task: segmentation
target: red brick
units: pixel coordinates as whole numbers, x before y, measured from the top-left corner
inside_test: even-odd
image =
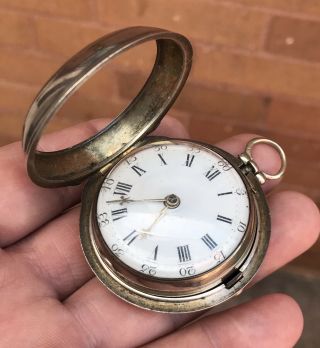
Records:
[[[320,97],[319,93],[320,87],[320,66],[308,65],[292,62],[287,62],[274,59],[254,56],[249,56],[238,53],[233,53],[211,50],[212,51],[204,50],[197,46],[195,50],[196,54],[193,67],[192,79],[200,82],[209,84],[218,83],[229,84],[243,88],[247,88],[257,90],[267,94],[273,94],[288,95],[299,98],[312,98],[319,101]]]
[[[17,111],[21,113],[25,115],[31,103],[35,97],[38,90],[38,88],[28,88],[28,87],[15,84],[6,83],[4,82],[0,82],[0,93],[1,97],[0,102],[0,109],[2,113],[9,111]]]
[[[262,126],[258,126],[251,123],[232,120],[227,120],[210,117],[195,113],[193,113],[190,123],[190,131],[192,138],[210,143],[215,143],[231,136],[243,133],[253,133],[267,137],[279,143],[284,149],[288,157],[289,161],[296,161],[300,159],[320,166],[319,158],[320,152],[320,144],[318,137],[312,138],[301,137],[305,135],[302,132],[300,137],[297,136],[284,133],[282,129],[276,128],[273,131]]]
[[[289,184],[293,184],[312,189],[319,190],[319,167],[310,163],[303,162],[298,160],[299,161],[288,161],[288,164],[285,177],[285,182]]]
[[[266,50],[272,53],[312,61],[320,61],[320,48],[319,44],[320,30],[320,22],[313,21],[301,20],[295,18],[275,17],[272,21],[266,44]]]
[[[196,116],[191,118],[190,126],[191,138],[213,144],[234,135],[244,133],[256,133],[270,138],[278,142],[284,149],[287,155],[288,163],[288,167],[283,182],[278,189],[294,189],[299,188],[300,191],[310,196],[320,205],[319,173],[320,167],[319,157],[320,151],[320,145],[319,141],[315,140],[300,139],[296,137],[290,137],[279,134],[252,128],[248,125],[222,122],[221,120],[217,120]]]
[[[19,140],[21,139],[21,137],[24,121],[24,114],[20,112],[1,112],[0,115],[0,124],[3,125],[5,124],[5,131],[1,126],[0,133],[0,142],[1,146],[7,143]]]
[[[96,26],[86,25],[76,22],[70,22],[65,20],[44,18],[38,17],[35,21],[36,34],[38,39],[39,48],[44,51],[53,53],[67,57],[72,55],[90,43],[106,33],[106,30]]]
[[[193,115],[210,115],[214,117],[219,117],[226,120],[233,119],[237,119],[244,122],[260,122],[266,118],[266,114],[269,103],[269,98],[265,97],[251,95],[237,92],[233,92],[214,86],[210,88],[204,86],[187,83],[185,87],[175,103],[174,108]],[[117,72],[118,79],[119,91],[121,97],[128,98],[133,98],[142,86],[146,78],[142,73],[136,72]]]
[[[320,170],[320,160],[319,162],[320,154],[320,143],[318,137],[314,138],[308,138],[285,134],[281,133],[281,129],[275,128],[275,131],[271,131],[266,129],[262,130],[262,135],[267,137],[279,143],[283,148],[287,156],[289,161],[297,161],[302,160],[315,165],[318,163]],[[302,132],[301,135],[305,135]]]
[[[92,18],[92,8],[90,0],[51,0],[47,1],[39,0],[0,0],[0,6],[15,9],[26,11],[30,11],[32,13],[41,13],[53,15],[70,17],[75,18]]]
[[[296,134],[308,134],[312,135],[316,138],[320,137],[319,136],[320,124],[320,107],[316,106],[306,105],[276,99],[272,101],[269,113],[267,119],[267,126],[273,129],[277,129],[280,131],[288,131],[296,132]],[[320,150],[319,153],[320,156]]]
[[[0,19],[1,17],[0,26],[0,44],[4,44],[24,46],[35,46],[35,41],[33,23],[32,18],[28,16],[7,11],[0,10]]]
[[[259,124],[265,119],[270,100],[266,97],[230,91],[220,88],[214,85],[210,88],[190,83],[186,87],[182,92],[175,105],[175,107],[189,113],[196,115],[200,114],[222,119],[227,123],[231,120],[236,120],[245,124],[248,122],[252,123]]]
[[[294,12],[298,14],[304,13],[309,14],[313,16],[320,16],[320,2],[317,0],[227,0],[231,2],[248,5],[256,7],[260,9],[263,8],[280,10],[286,12]]]
[[[197,114],[193,114],[191,118],[190,125],[190,130],[191,138],[197,140],[206,142],[210,144],[213,144],[232,136],[243,133],[259,133],[259,129],[252,127],[252,123],[244,123],[240,124],[236,122],[228,121],[223,120],[211,117],[201,115]]]
[[[262,34],[264,31],[269,16],[259,12],[249,10],[245,8],[236,8],[215,3],[208,1],[199,1],[195,4],[193,0],[158,1],[132,0],[127,1],[99,0],[100,17],[107,23],[120,26],[126,26],[143,25],[161,27],[175,31],[184,34],[188,37],[210,43],[219,44],[250,49],[255,49],[260,46]]]
[[[2,49],[0,57],[0,76],[4,79],[20,83],[25,83],[29,85],[36,85],[38,86],[42,84],[56,71],[60,64],[56,61],[32,53],[20,51],[16,52],[15,50],[7,49]]]

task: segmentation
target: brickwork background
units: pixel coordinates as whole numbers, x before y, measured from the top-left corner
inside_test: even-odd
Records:
[[[39,88],[58,67],[71,55],[91,41],[104,34],[125,26],[146,25],[162,27],[185,34],[192,42],[195,53],[193,70],[186,87],[171,113],[188,127],[193,138],[211,143],[240,132],[252,132],[268,136],[282,144],[288,154],[289,166],[282,188],[296,189],[308,194],[320,204],[319,168],[320,162],[320,0],[225,0],[127,0],[123,1],[103,0],[0,0],[0,145],[20,139],[23,120],[27,109]],[[127,53],[113,62],[71,99],[56,119],[51,129],[61,128],[94,117],[111,116],[120,111],[135,94],[143,82],[151,66],[154,55],[154,47],[150,44]],[[315,254],[320,250],[319,246],[314,248],[302,262],[313,267]]]

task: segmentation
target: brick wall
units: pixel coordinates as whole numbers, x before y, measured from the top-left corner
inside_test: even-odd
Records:
[[[0,144],[19,139],[25,112],[40,86],[66,59],[86,44],[105,33],[127,26],[148,25],[166,28],[185,34],[192,42],[195,53],[193,70],[188,82],[172,113],[186,124],[193,138],[210,142],[241,132],[254,132],[266,135],[282,143],[288,155],[290,165],[282,187],[297,189],[309,194],[320,204],[319,168],[320,163],[320,1],[290,0],[130,0],[124,1],[102,0],[0,0],[0,125]],[[134,95],[143,82],[151,66],[154,55],[153,45],[149,44],[126,54],[115,61],[89,83],[68,102],[51,129],[60,128],[93,117],[111,116],[122,108]]]

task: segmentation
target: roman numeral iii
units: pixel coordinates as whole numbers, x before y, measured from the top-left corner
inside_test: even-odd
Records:
[[[208,180],[211,181],[220,174],[222,173],[218,170],[214,170],[214,168],[213,168],[207,172],[206,175],[205,175]]]
[[[195,156],[193,155],[187,154],[187,157],[185,165],[188,167],[191,167],[192,164]]]
[[[132,187],[132,185],[120,182],[118,182],[115,189],[113,194],[116,195],[125,195],[129,193]]]
[[[186,262],[191,260],[191,256],[189,248],[189,246],[187,245],[183,246],[178,246],[177,248],[179,260],[181,262]]]
[[[217,245],[217,243],[211,238],[209,234],[207,234],[202,237],[201,238],[202,241],[207,245],[210,250],[213,250]]]
[[[123,241],[126,241],[128,246],[129,245],[139,236],[139,235],[137,231],[135,230],[133,231],[124,238],[123,237]]]
[[[123,218],[127,216],[127,208],[122,208],[120,209],[119,209],[111,211],[111,213],[113,221],[116,221]]]
[[[230,218],[219,215],[217,217],[218,222],[219,221],[220,221],[230,224],[232,224],[232,219],[230,219]]]

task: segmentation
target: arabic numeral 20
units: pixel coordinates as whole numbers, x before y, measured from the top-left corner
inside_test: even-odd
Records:
[[[188,266],[190,267],[184,267],[180,268],[179,273],[182,276],[191,276],[195,274],[196,272],[195,268],[192,266]]]
[[[146,264],[143,264],[141,267],[140,272],[142,272],[153,276],[156,275],[156,267],[154,266],[150,266]]]

